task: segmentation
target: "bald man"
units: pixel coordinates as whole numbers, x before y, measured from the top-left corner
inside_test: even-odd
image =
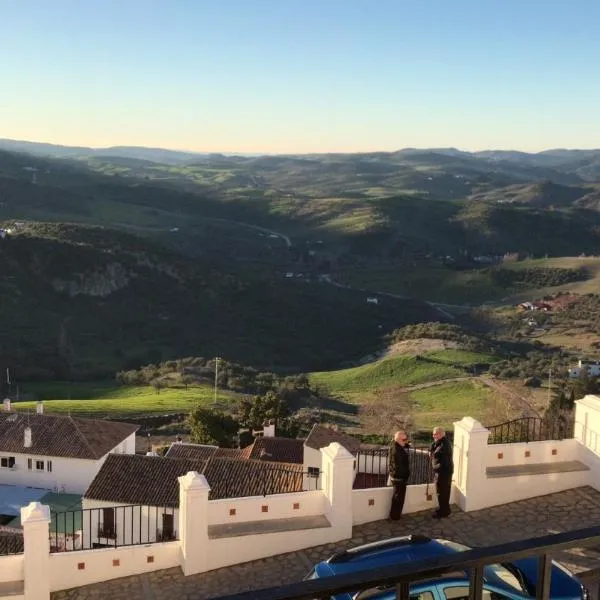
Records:
[[[408,451],[410,447],[407,436],[404,431],[397,431],[390,445],[388,459],[389,474],[393,488],[393,493],[389,519],[393,521],[398,521],[401,517],[405,500],[407,483],[410,475],[409,455]]]
[[[438,509],[433,513],[433,518],[439,519],[448,517],[451,513],[450,504],[449,505],[450,498],[452,479],[454,465],[453,464],[452,448],[450,443],[441,427],[435,427],[432,432],[433,440],[430,450],[432,468],[436,487],[436,493],[438,501]]]

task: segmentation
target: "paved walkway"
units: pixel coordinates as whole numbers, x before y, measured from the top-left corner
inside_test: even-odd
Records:
[[[600,521],[600,494],[590,487],[586,487],[469,513],[455,512],[449,519],[438,521],[432,520],[429,513],[406,515],[398,524],[381,521],[355,527],[352,539],[344,542],[322,546],[230,567],[185,578],[177,568],[126,578],[53,594],[52,600],[87,600],[103,598],[114,600],[201,600],[227,594],[301,580],[315,563],[328,557],[336,549],[354,546],[390,537],[418,533],[434,537],[442,537],[473,546],[485,546],[599,525]],[[575,573],[600,566],[600,550],[570,550],[556,557]]]

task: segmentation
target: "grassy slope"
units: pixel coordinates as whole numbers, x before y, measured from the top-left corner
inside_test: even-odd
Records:
[[[213,401],[213,387],[209,385],[197,386],[190,386],[188,390],[183,389],[162,389],[159,395],[151,386],[121,387],[108,383],[77,384],[59,383],[48,384],[27,384],[24,390],[25,394],[35,394],[36,398],[44,400],[45,409],[49,412],[57,413],[86,414],[121,416],[148,413],[188,412],[198,404],[207,404]],[[17,410],[35,410],[35,401],[14,403]],[[230,392],[221,390],[218,394],[218,402],[231,400],[236,396]]]
[[[493,393],[488,387],[475,380],[467,380],[447,383],[414,391],[411,395],[415,403],[415,424],[417,429],[428,429],[438,425],[450,428],[453,422],[467,416],[482,419],[489,407]]]
[[[326,372],[313,373],[310,377],[312,383],[326,388],[333,394],[338,394],[348,398],[358,400],[372,394],[376,389],[388,387],[393,385],[404,386],[410,386],[445,379],[466,376],[463,370],[453,367],[452,363],[464,365],[472,364],[478,362],[489,362],[496,358],[483,354],[458,350],[441,350],[424,355],[425,356],[448,364],[419,360],[413,355],[396,355],[371,363],[348,369]]]

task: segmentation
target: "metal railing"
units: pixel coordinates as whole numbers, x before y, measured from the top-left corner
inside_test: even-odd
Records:
[[[498,444],[528,442],[568,439],[574,437],[574,420],[571,418],[565,418],[547,419],[535,417],[525,417],[488,427],[491,433],[489,437],[488,444]]]
[[[278,468],[270,468],[257,471],[249,468],[246,473],[241,469],[211,480],[210,473],[207,479],[210,486],[209,500],[243,497],[276,495],[280,494],[322,490],[322,477],[320,469],[303,471],[300,464],[298,469]],[[241,467],[245,467],[242,462]]]
[[[388,457],[390,447],[379,447],[381,448],[360,449],[356,456],[357,466],[353,489],[362,489],[389,486]],[[417,446],[408,449],[410,474],[408,485],[415,485],[424,484],[432,481],[431,465],[429,453],[429,446]]]
[[[24,540],[22,531],[17,530],[9,531],[9,529],[0,527],[0,556],[22,554],[24,550]]]
[[[112,507],[84,509],[62,512],[52,512],[49,535],[51,552],[65,552],[107,547],[117,547],[138,545],[177,540],[177,506],[156,506],[125,505]]]
[[[339,594],[348,593],[352,595],[365,590],[377,590],[379,594],[394,590],[397,600],[409,600],[411,582],[421,582],[450,573],[467,572],[469,580],[469,599],[481,600],[483,596],[484,578],[484,568],[489,565],[509,563],[522,558],[538,557],[538,564],[535,597],[540,600],[549,600],[552,561],[551,556],[568,549],[600,545],[600,526],[579,530],[469,550],[418,561],[410,561],[390,566],[354,571],[349,573],[257,590],[219,597],[211,600],[298,600],[329,599]]]

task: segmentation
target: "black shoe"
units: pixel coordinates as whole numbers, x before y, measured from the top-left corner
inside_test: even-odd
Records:
[[[433,513],[432,516],[433,519],[440,519],[442,518],[441,514],[437,511]]]

